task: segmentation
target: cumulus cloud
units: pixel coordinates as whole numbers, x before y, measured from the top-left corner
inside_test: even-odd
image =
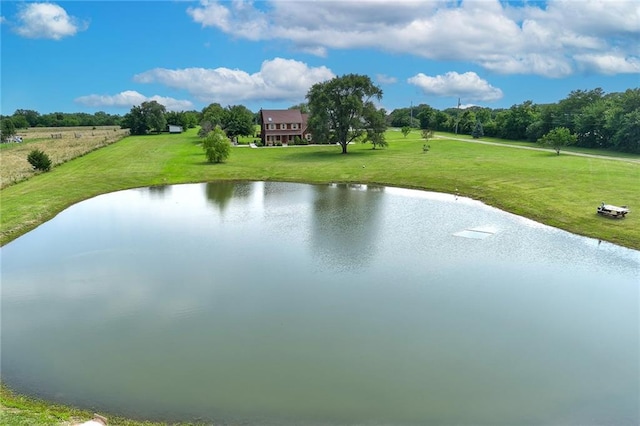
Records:
[[[516,3],[493,0],[452,2],[444,0],[426,2],[373,0],[340,2],[328,1],[267,1],[263,2],[202,0],[199,6],[188,7],[187,12],[195,22],[205,27],[211,27],[240,38],[255,40],[282,40],[290,42],[295,49],[325,57],[330,49],[375,48],[391,52],[411,54],[435,60],[471,61],[492,71],[508,74],[535,74],[550,77],[561,77],[574,73],[585,55],[603,55],[615,48],[626,63],[633,63],[638,56],[637,36],[640,31],[640,3],[635,0],[585,0],[577,3],[573,0],[549,0],[543,3],[533,2]]]
[[[390,76],[383,74],[377,74],[375,78],[376,82],[380,84],[393,84],[397,82],[397,78],[392,76]]]
[[[263,61],[259,71],[251,74],[243,70],[220,67],[215,69],[199,68],[172,69],[156,68],[133,76],[135,81],[141,83],[159,83],[172,88],[186,90],[202,102],[217,102],[226,103],[252,100],[275,101],[282,101],[286,100],[299,101],[303,99],[311,86],[316,83],[333,78],[334,74],[326,67],[310,67],[301,61],[279,58]]]
[[[580,67],[586,71],[591,72],[608,75],[612,75],[622,73],[640,73],[640,57],[628,58],[613,53],[598,55],[593,54],[577,55],[576,58]]]
[[[21,36],[29,38],[38,38],[59,40],[65,37],[72,36],[78,32],[87,29],[89,24],[69,15],[61,6],[51,3],[26,3],[20,6],[15,27],[15,31]]]
[[[79,97],[74,100],[75,102],[86,106],[95,107],[116,107],[129,108],[147,101],[156,101],[160,104],[164,105],[167,110],[176,111],[191,110],[194,106],[192,102],[187,100],[178,100],[170,97],[154,96],[148,97],[136,91],[128,90],[114,95],[99,95],[95,94]]]
[[[443,75],[430,76],[420,73],[408,79],[408,83],[412,84],[418,87],[427,95],[431,95],[441,97],[462,97],[468,100],[487,101],[495,101],[500,99],[504,96],[501,90],[490,85],[487,81],[482,79],[475,72],[468,72],[461,74],[454,72],[449,72]]]

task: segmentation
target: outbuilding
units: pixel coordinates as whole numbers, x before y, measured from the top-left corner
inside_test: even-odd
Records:
[[[174,125],[170,125],[172,124],[168,125],[169,129],[169,133],[181,133],[183,132],[183,128],[182,126]]]

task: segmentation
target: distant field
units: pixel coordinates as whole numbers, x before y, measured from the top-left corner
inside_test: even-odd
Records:
[[[128,134],[128,130],[123,130],[118,126],[102,126],[98,127],[71,127],[63,128],[59,127],[20,129],[16,135],[22,137],[23,143],[0,143],[0,189],[29,178],[35,174],[27,159],[28,154],[35,149],[43,151],[49,156],[54,166],[65,162],[94,150],[115,142]]]

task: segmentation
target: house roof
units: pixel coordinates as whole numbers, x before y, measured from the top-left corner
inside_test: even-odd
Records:
[[[263,124],[268,124],[273,123],[277,124],[282,123],[303,123],[303,115],[307,114],[301,114],[300,110],[294,109],[290,110],[261,110],[262,120]]]

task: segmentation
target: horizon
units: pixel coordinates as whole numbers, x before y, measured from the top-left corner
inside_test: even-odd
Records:
[[[348,73],[368,75],[384,92],[379,106],[390,111],[425,104],[439,110],[469,106],[504,110],[527,101],[540,105],[560,102],[573,91],[601,89],[607,94],[640,87],[640,48],[636,42],[640,32],[640,3],[628,0],[614,0],[522,2],[489,0],[479,1],[385,2],[380,0],[356,2],[314,2],[312,11],[308,1],[202,1],[176,1],[106,2],[78,1],[47,3],[33,2],[2,2],[0,29],[2,37],[2,79],[0,83],[0,115],[12,115],[17,109],[34,110],[42,114],[57,112],[93,114],[100,111],[123,116],[142,102],[156,100],[172,111],[200,111],[210,104],[243,105],[254,112],[264,109],[285,109],[303,102],[311,85]]]

